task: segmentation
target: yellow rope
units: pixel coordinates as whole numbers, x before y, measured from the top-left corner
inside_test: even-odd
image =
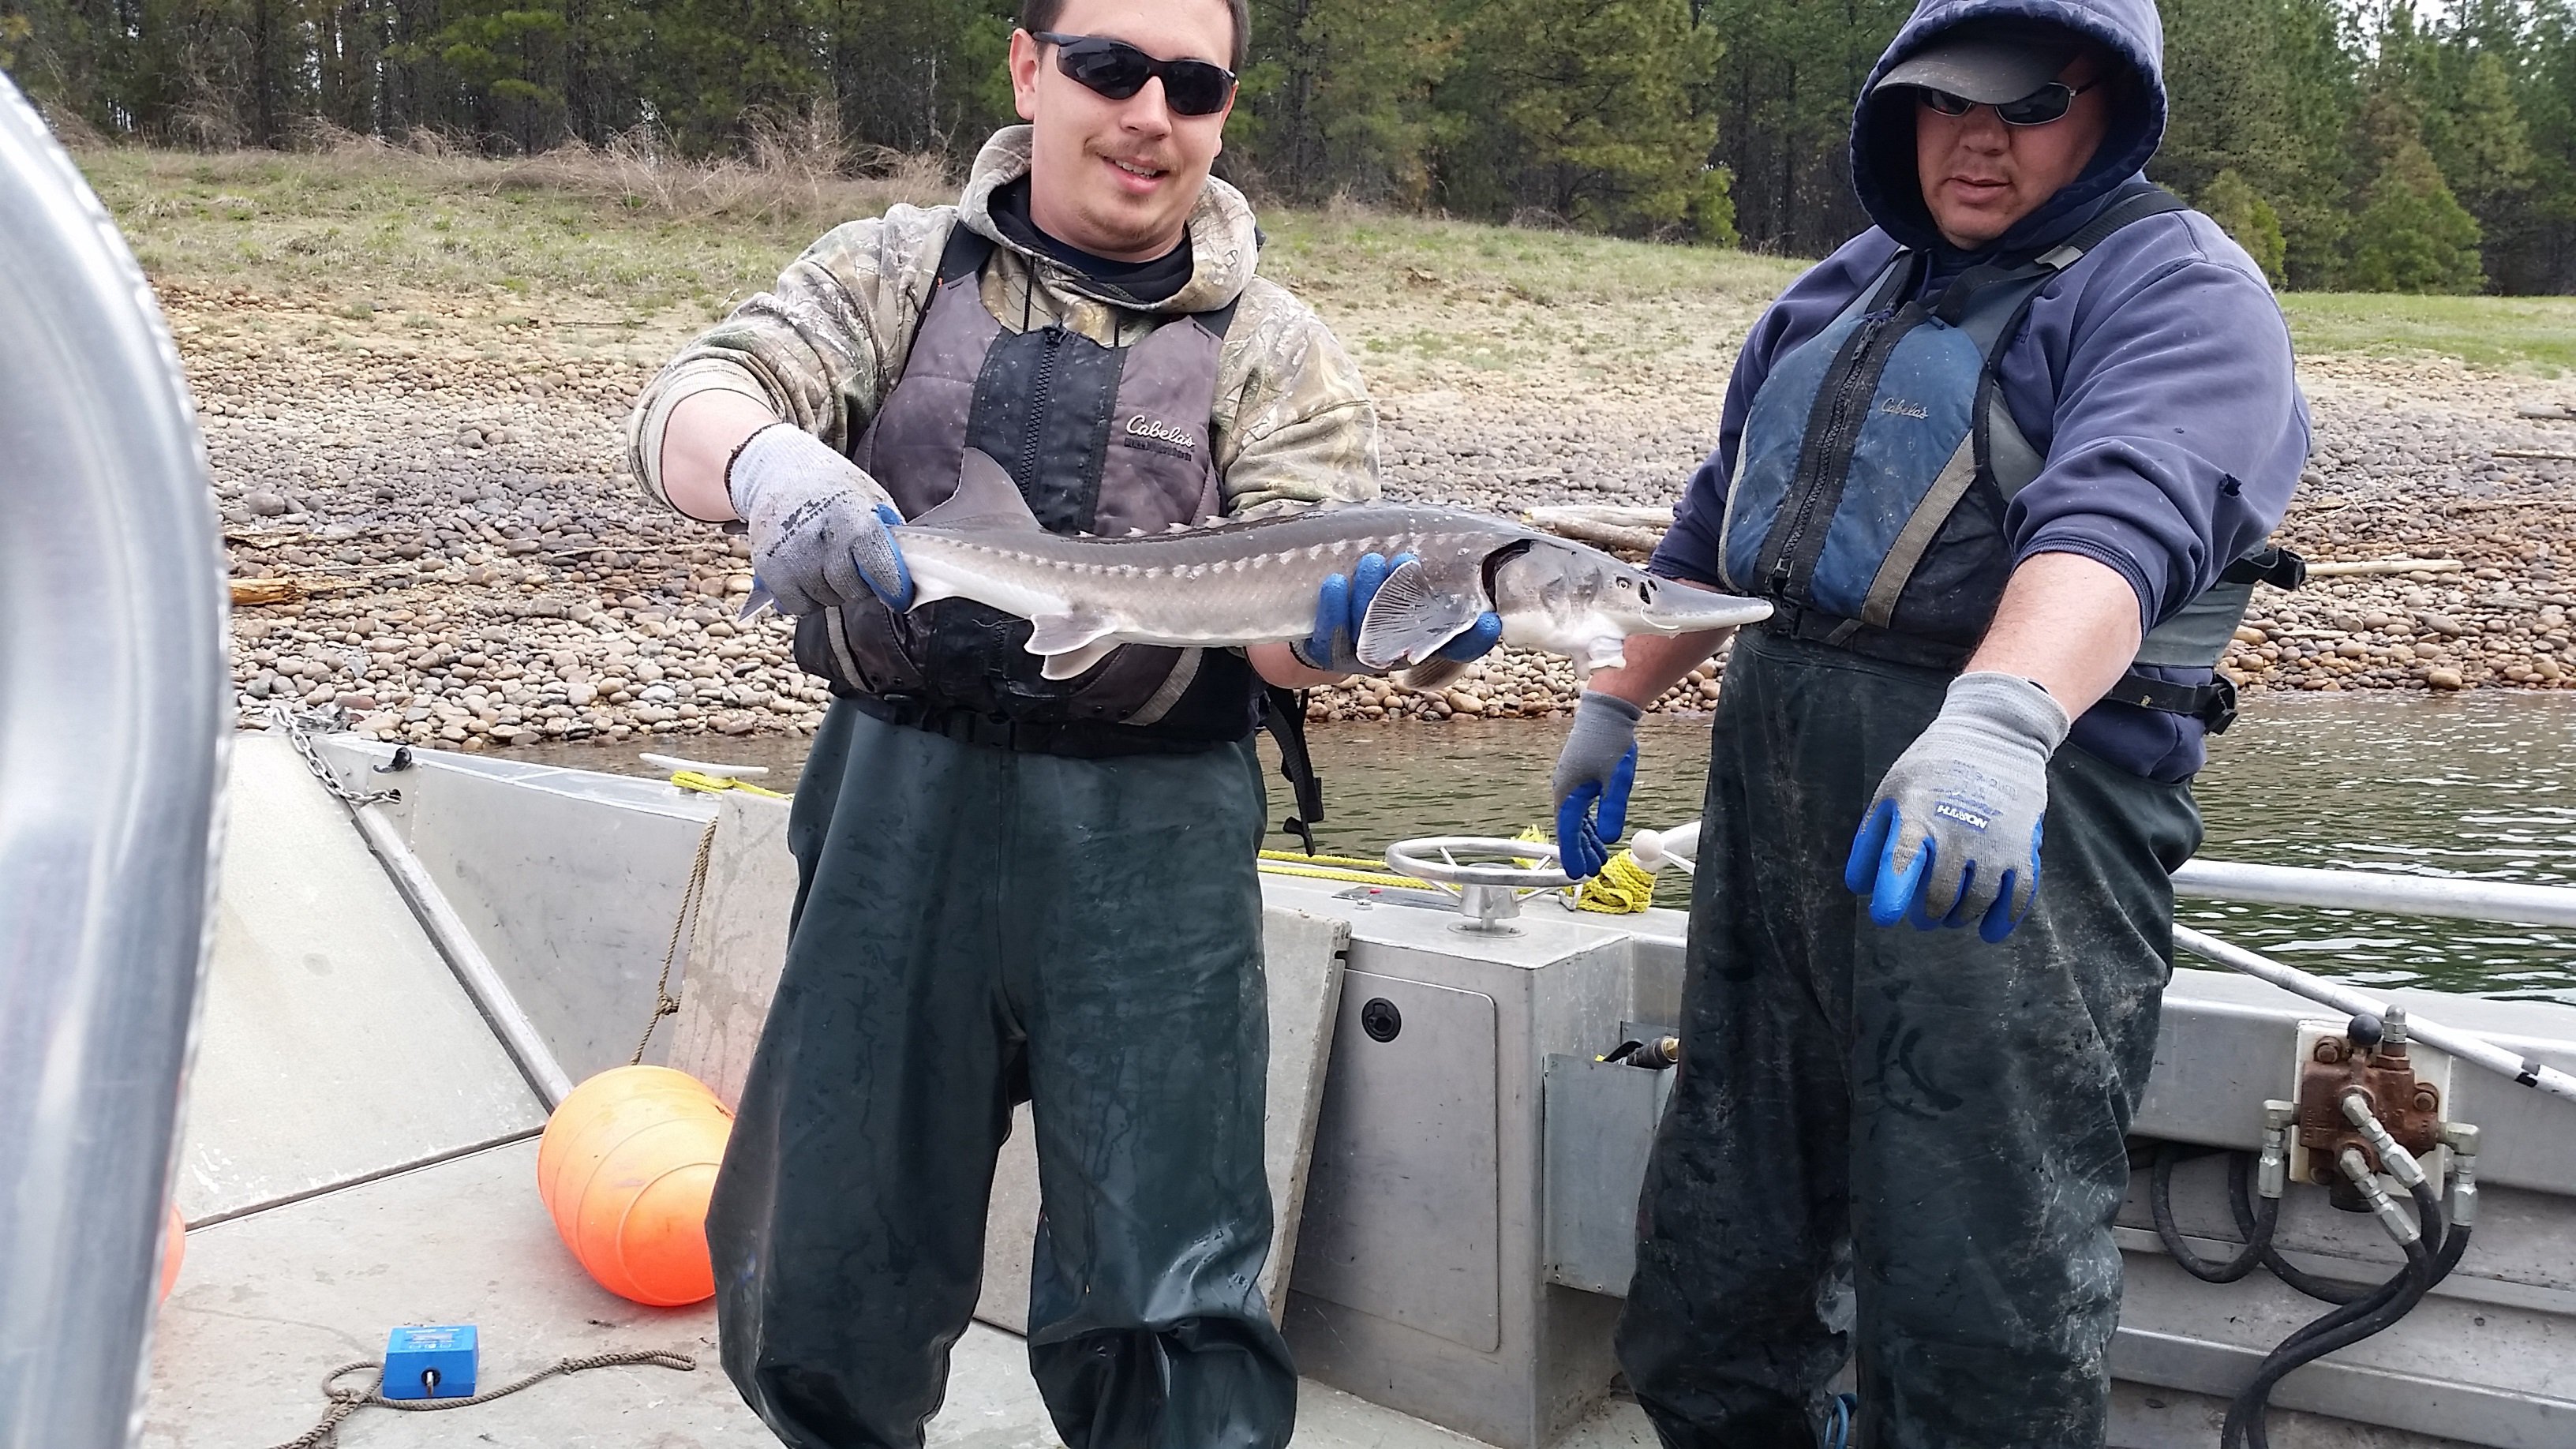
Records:
[[[1651,907],[1656,878],[1636,862],[1633,852],[1623,849],[1609,859],[1600,873],[1580,887],[1577,904],[1580,909],[1611,914],[1639,913]]]
[[[669,777],[669,782],[679,789],[710,793],[718,793],[730,790],[767,798],[780,799],[790,798],[786,794],[756,786],[739,779],[711,775],[696,771],[683,770],[675,772]]]
[[[1259,869],[1264,873],[1408,889],[1430,889],[1427,883],[1418,879],[1385,871],[1379,862],[1359,858],[1327,855],[1308,856],[1295,852],[1263,850],[1259,852]]]
[[[1607,914],[1643,913],[1651,904],[1656,878],[1637,863],[1632,851],[1622,849],[1612,856],[1596,876],[1570,887],[1577,909]],[[1539,826],[1528,826],[1515,839],[1542,843],[1548,838]]]

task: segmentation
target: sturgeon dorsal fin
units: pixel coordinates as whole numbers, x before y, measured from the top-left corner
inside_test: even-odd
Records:
[[[911,521],[914,526],[958,528],[969,526],[1037,532],[1041,527],[1008,472],[988,454],[971,446],[964,450],[957,487],[949,498]]]
[[[1434,590],[1419,559],[1409,561],[1386,576],[1367,609],[1354,648],[1359,660],[1373,669],[1420,664],[1475,622],[1482,605]]]

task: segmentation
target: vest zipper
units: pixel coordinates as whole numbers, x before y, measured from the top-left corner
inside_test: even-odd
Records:
[[[1030,401],[1017,475],[1027,480],[1026,487],[1036,488],[1043,427],[1051,399],[1051,391],[1065,329],[1050,323],[1043,333],[1044,342],[1031,386]]]
[[[1873,313],[1862,321],[1856,343],[1850,347],[1848,364],[1835,385],[1835,396],[1815,467],[1777,553],[1769,583],[1772,596],[1786,598],[1798,549],[1829,479],[1835,479],[1848,468],[1857,437],[1847,437],[1847,421],[1867,378],[1873,391],[1877,369],[1869,365],[1879,337],[1893,318],[1893,312]]]

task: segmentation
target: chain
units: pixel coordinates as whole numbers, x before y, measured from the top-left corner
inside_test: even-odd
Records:
[[[717,820],[710,819],[698,844],[691,873],[669,942],[656,989],[656,1005],[629,1065],[640,1065],[661,1019],[676,1014],[681,1003],[669,993],[668,984],[678,956],[684,934],[702,900],[718,826]]]
[[[345,716],[337,708],[302,714],[285,704],[270,704],[266,715],[272,727],[281,732],[315,778],[332,795],[354,810],[365,805],[400,802],[400,791],[392,789],[364,792],[351,791],[321,757],[311,732],[332,732],[345,728]]]
[[[313,1430],[274,1449],[334,1449],[341,1423],[362,1407],[376,1407],[411,1412],[434,1412],[480,1405],[520,1391],[551,1377],[611,1366],[659,1366],[693,1373],[697,1364],[691,1356],[659,1351],[630,1351],[567,1358],[502,1387],[470,1396],[450,1399],[390,1400],[381,1396],[382,1363],[371,1359],[342,1365],[324,1376],[321,1387],[331,1406]],[[375,1370],[378,1377],[363,1390],[340,1386],[338,1380],[360,1370]]]

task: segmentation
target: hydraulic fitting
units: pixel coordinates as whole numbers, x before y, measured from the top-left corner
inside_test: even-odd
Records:
[[[2258,1164],[2257,1191],[2262,1198],[2277,1200],[2283,1196],[2287,1179],[2287,1151],[2290,1133],[2297,1119],[2296,1103],[2279,1100],[2267,1100],[2264,1104],[2265,1136]]]
[[[2450,1123],[2442,1128],[2442,1141],[2452,1154],[2452,1162],[2448,1214],[2453,1228],[2468,1228],[2475,1224],[2479,1196],[2475,1175],[2475,1163],[2479,1148],[2480,1130],[2474,1124]]]
[[[2343,1115],[2368,1143],[2379,1158],[2382,1168],[2409,1190],[2428,1181],[2417,1159],[2393,1138],[2375,1114],[2368,1095],[2357,1089],[2345,1093],[2339,1101]],[[2392,1016],[2398,1010],[2391,1007]]]
[[[2335,1160],[2343,1174],[2366,1200],[2370,1210],[2378,1216],[2384,1228],[2401,1247],[2419,1241],[2419,1227],[2401,1211],[2391,1197],[2380,1185],[2368,1162],[2357,1147],[2345,1146]]]

